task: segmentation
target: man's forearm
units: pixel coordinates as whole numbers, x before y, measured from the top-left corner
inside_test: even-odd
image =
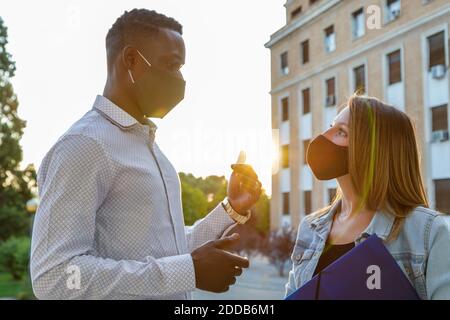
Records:
[[[185,254],[157,259],[148,256],[145,261],[119,260],[106,259],[88,255],[77,256],[65,262],[54,267],[50,267],[46,270],[42,270],[42,262],[40,268],[32,265],[32,281],[34,293],[38,299],[101,299],[134,298],[138,299],[159,298],[195,290],[195,272],[191,255]]]
[[[233,225],[236,225],[236,222],[231,218],[229,216],[220,202],[209,214],[202,219],[197,221],[193,226],[186,226],[186,233],[188,248],[190,252],[204,243],[210,240],[213,240],[221,237],[226,229]]]

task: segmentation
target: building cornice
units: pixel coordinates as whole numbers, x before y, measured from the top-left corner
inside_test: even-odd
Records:
[[[322,14],[328,10],[342,1],[343,0],[330,0],[332,1],[325,2],[319,5],[309,13],[307,13],[301,17],[297,20],[283,27],[279,30],[272,34],[269,41],[265,45],[266,48],[270,48],[293,32]],[[285,6],[288,4],[286,2]]]
[[[270,94],[276,94],[284,90],[289,87],[307,79],[313,76],[353,58],[384,43],[396,37],[398,37],[420,26],[450,13],[450,3],[437,9],[431,13],[411,22],[397,28],[387,33],[385,33],[371,41],[349,52],[344,53],[328,62],[313,69],[302,75],[300,75],[274,88],[270,92]]]

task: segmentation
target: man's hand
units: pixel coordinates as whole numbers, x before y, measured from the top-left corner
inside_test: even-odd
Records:
[[[239,239],[239,234],[235,233],[233,235],[217,240],[210,241],[195,250],[191,254],[194,265],[196,281],[196,287],[199,289],[218,293],[228,291],[230,285],[233,285],[236,281],[236,277],[242,274],[242,268],[248,268],[249,264],[248,259],[223,250],[234,245]]]
[[[237,163],[232,165],[233,173],[231,174],[227,197],[232,208],[240,214],[245,215],[247,210],[249,210],[258,200],[261,194],[261,183],[258,179],[257,175],[251,166],[245,163],[245,152],[241,151]]]

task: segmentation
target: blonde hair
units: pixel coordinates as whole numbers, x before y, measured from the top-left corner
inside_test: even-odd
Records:
[[[387,241],[395,239],[400,231],[404,220],[412,210],[418,206],[429,207],[422,178],[420,167],[419,154],[414,127],[410,118],[403,112],[372,97],[353,95],[348,102],[350,114],[349,129],[349,172],[354,189],[361,200],[358,209],[365,208],[372,211],[381,210],[395,216],[394,225]],[[316,212],[313,216],[320,216],[328,212],[331,207],[341,200],[342,194],[339,188],[331,205]]]

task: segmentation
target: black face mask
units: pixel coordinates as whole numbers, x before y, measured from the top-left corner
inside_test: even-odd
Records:
[[[316,178],[320,180],[329,180],[343,176],[349,173],[348,162],[348,147],[340,146],[335,144],[322,135],[318,135],[309,145],[307,152],[307,162]]]
[[[133,78],[130,70],[128,70],[131,80],[135,84],[137,104],[143,114],[148,117],[162,118],[170,112],[178,103],[184,99],[185,87],[185,81],[181,78],[179,78],[167,71],[163,70],[151,65],[145,57],[138,51],[139,54],[150,67],[151,69],[146,72],[142,77],[135,81]]]

